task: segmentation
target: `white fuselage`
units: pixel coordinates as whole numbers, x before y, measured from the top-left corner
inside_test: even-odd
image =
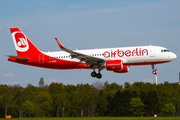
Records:
[[[177,57],[174,53],[170,52],[166,48],[158,46],[139,46],[135,47],[131,47],[113,48],[93,49],[83,50],[73,50],[76,52],[81,53],[86,55],[95,57],[103,59],[106,61],[111,60],[117,60],[119,59],[123,61],[123,65],[124,64],[136,65],[136,63],[153,63],[151,64],[158,62],[156,63],[160,62],[164,63],[165,62],[169,62],[173,60]],[[69,53],[61,51],[59,52],[42,52],[45,54],[52,57],[53,58],[69,61],[75,62],[79,62],[79,59],[72,59]]]

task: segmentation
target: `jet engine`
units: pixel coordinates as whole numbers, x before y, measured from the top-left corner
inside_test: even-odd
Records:
[[[121,69],[120,70],[124,67],[123,66],[122,60],[109,60],[111,61],[106,61],[105,64],[106,69],[112,71],[119,69],[117,70]]]
[[[129,71],[129,67],[127,66],[123,66],[123,69],[119,70],[114,70],[115,73],[127,73]]]
[[[111,61],[106,61],[105,64],[105,68],[110,71],[114,71],[116,73],[125,73],[129,71],[129,67],[127,66],[123,66],[123,64],[122,60],[109,60]]]

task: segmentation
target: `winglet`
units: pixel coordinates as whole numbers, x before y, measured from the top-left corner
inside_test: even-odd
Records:
[[[64,48],[63,44],[56,38],[55,39],[57,43],[60,48]]]

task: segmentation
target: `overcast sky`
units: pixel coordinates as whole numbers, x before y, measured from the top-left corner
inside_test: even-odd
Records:
[[[88,83],[91,84],[99,80],[91,77],[90,74],[93,70],[55,70],[40,68],[18,64],[7,61],[8,57],[5,55],[16,55],[14,45],[9,28],[17,27],[34,43],[36,47],[42,51],[58,51],[60,50],[54,38],[56,37],[68,48],[73,50],[77,48],[82,49],[104,48],[111,47],[122,47],[146,45],[150,44],[155,45],[162,46],[167,48],[178,56],[176,60],[169,63],[156,65],[158,72],[158,83],[164,83],[166,81],[173,83],[179,81],[180,51],[180,0],[130,0],[126,1],[114,0],[35,0],[0,0],[0,53],[1,57],[0,68],[0,84],[6,84],[10,85],[19,84],[25,88],[29,83],[35,86],[39,86],[38,84],[41,77],[44,77],[45,84],[49,84],[52,82],[56,82],[66,84],[72,84],[74,85],[83,83],[84,84]],[[155,83],[155,77],[152,73],[151,65],[147,66],[131,66],[129,72],[124,74],[120,74],[104,70],[101,72],[103,76],[99,81],[111,83],[115,82],[122,85],[126,82],[146,82]]]

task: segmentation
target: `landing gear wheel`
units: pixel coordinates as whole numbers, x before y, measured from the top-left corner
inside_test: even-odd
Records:
[[[154,70],[151,72],[154,74],[156,74],[156,71]]]
[[[91,74],[92,77],[96,77],[97,75],[97,74],[94,70]]]
[[[102,76],[99,72],[96,76],[98,79],[102,78]]]

